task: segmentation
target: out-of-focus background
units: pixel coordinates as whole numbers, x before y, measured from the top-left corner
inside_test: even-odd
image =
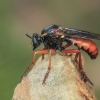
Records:
[[[53,24],[59,24],[64,26],[78,29],[85,30],[96,33],[100,34],[100,0],[0,0],[0,100],[11,100],[13,93],[14,89],[16,86],[21,80],[21,76],[25,70],[31,62],[33,54],[32,48],[30,48],[31,42],[31,40],[24,35],[28,32],[31,36],[34,32],[36,32],[40,34],[41,30],[48,25]],[[84,54],[85,63],[84,68],[87,74],[87,75],[94,84],[93,88],[95,92],[97,99],[100,100],[100,56],[99,54],[96,60],[91,60],[89,56],[84,52],[82,51],[83,56]],[[97,45],[100,50],[100,41],[94,41]],[[37,49],[41,49],[41,46],[40,48]]]

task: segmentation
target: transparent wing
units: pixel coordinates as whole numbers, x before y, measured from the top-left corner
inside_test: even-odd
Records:
[[[75,37],[80,38],[91,39],[92,40],[93,39],[100,40],[100,34],[97,34],[86,31],[74,29],[72,28],[65,28],[64,34],[66,35],[64,36]]]

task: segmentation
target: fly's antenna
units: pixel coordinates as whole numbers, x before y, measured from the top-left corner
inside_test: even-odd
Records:
[[[28,34],[27,32],[26,36],[32,39],[32,37],[28,35]]]

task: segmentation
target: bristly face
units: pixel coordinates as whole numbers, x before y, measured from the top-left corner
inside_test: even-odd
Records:
[[[34,33],[32,37],[32,40],[33,50],[38,47],[41,43],[42,41],[42,37],[41,37],[36,33]]]

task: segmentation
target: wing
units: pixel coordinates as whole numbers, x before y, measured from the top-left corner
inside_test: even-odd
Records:
[[[66,35],[64,36],[75,37],[80,38],[91,39],[92,40],[93,39],[100,40],[100,34],[97,34],[86,31],[74,29],[72,28],[65,28],[64,34]]]

